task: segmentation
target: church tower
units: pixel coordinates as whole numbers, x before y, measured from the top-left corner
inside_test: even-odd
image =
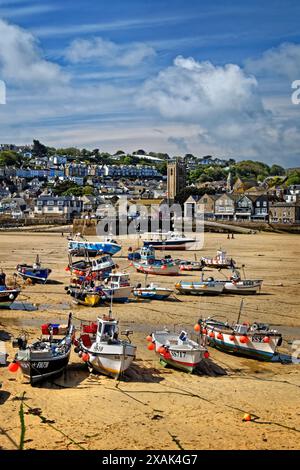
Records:
[[[169,202],[173,202],[176,196],[181,190],[185,188],[186,184],[186,168],[184,162],[177,158],[176,161],[168,163],[167,170],[167,195]]]

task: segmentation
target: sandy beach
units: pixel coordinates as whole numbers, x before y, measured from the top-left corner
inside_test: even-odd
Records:
[[[24,449],[295,449],[299,447],[300,427],[300,364],[268,363],[231,355],[209,348],[210,360],[219,367],[220,375],[213,376],[189,374],[161,366],[156,355],[147,349],[146,335],[156,328],[166,326],[177,331],[183,328],[191,332],[198,318],[215,314],[223,315],[231,321],[237,318],[241,297],[232,295],[217,297],[177,296],[165,302],[132,301],[127,304],[114,306],[114,316],[120,320],[121,329],[129,328],[134,331],[132,342],[138,346],[136,361],[120,381],[89,373],[86,365],[72,352],[68,369],[62,378],[33,387],[24,381],[21,372],[14,374],[0,366],[0,449],[18,449],[20,436],[19,399],[25,391],[24,407],[26,431]],[[205,233],[204,249],[198,252],[176,252],[174,256],[192,260],[196,256],[213,255],[220,246],[240,264],[245,264],[246,277],[264,280],[261,294],[244,298],[243,320],[266,322],[279,328],[285,340],[281,348],[283,354],[291,353],[289,342],[300,339],[300,273],[299,268],[300,250],[299,235],[261,233],[237,236],[229,241],[226,234]],[[49,285],[25,285],[16,303],[10,310],[0,310],[0,332],[11,361],[15,354],[9,336],[14,337],[23,329],[34,339],[40,335],[40,324],[47,322],[64,322],[71,310],[79,326],[79,319],[93,319],[107,311],[107,307],[88,308],[74,305],[64,289],[70,279],[65,269],[67,262],[67,240],[58,233],[0,233],[0,265],[11,279],[18,262],[32,263],[38,253],[43,264],[52,269]],[[122,241],[123,248],[116,260],[119,266],[130,273],[132,284],[144,281],[144,276],[135,272],[127,260],[128,241]],[[151,280],[173,288],[177,278],[196,279],[200,273],[180,274],[179,278],[151,276]],[[243,413],[250,413],[255,419],[249,422],[243,422]],[[223,280],[223,275],[214,271],[207,272]]]

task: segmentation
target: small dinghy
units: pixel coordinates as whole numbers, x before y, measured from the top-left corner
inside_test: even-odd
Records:
[[[232,323],[224,322],[211,318],[204,320],[198,320],[202,329],[202,333],[207,337],[208,344],[226,352],[237,353],[263,360],[270,360],[277,354],[276,350],[282,343],[282,335],[276,330],[270,329],[269,325],[256,322],[252,324],[246,323]]]
[[[36,260],[36,262],[32,265],[22,264],[18,264],[16,268],[17,270],[18,275],[22,277],[24,279],[30,279],[35,283],[46,283],[49,276],[52,271],[50,268],[44,268],[42,267],[39,259],[39,255],[37,255]]]
[[[209,277],[205,281],[202,274],[202,280],[197,282],[187,281],[180,281],[174,285],[180,294],[199,295],[219,295],[223,293],[224,289],[225,281],[216,281],[213,277]]]
[[[72,343],[75,333],[75,328],[72,323],[72,314],[69,314],[68,325],[50,324],[42,325],[42,338],[28,345],[26,333],[13,341],[13,347],[19,348],[14,360],[14,363],[20,366],[24,376],[29,379],[31,385],[46,379],[51,379],[61,374],[68,365]]]
[[[142,286],[139,282],[133,289],[133,295],[138,298],[144,299],[157,300],[165,300],[170,297],[170,295],[174,292],[173,289],[158,286],[152,283],[146,286],[142,287]]]
[[[149,343],[148,349],[153,349],[159,356],[160,363],[164,366],[169,365],[182,370],[192,373],[202,360],[209,357],[209,354],[206,347],[188,338],[187,332],[183,331],[179,334],[171,333],[167,330],[153,332],[147,339]]]
[[[227,269],[234,268],[236,264],[234,260],[232,258],[228,258],[225,251],[221,250],[217,250],[217,254],[214,258],[202,257],[202,261],[204,265],[204,266],[212,268],[221,269]]]
[[[79,339],[75,341],[76,346],[75,350],[79,355],[88,365],[90,369],[114,378],[118,379],[122,373],[128,369],[135,358],[136,352],[136,346],[132,345],[129,339],[129,335],[133,332],[128,330],[120,333],[125,335],[128,339],[124,340],[119,339],[118,326],[118,321],[111,317],[111,310],[108,316],[104,315],[102,318],[98,318],[96,322],[82,322],[81,327],[81,333]]]

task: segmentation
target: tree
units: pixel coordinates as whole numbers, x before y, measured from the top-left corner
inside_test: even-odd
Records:
[[[1,152],[0,153],[0,166],[15,166],[19,167],[20,166],[22,162],[22,158],[21,155],[14,151],[10,150],[6,150]]]
[[[300,184],[300,171],[298,170],[294,170],[296,171],[291,172],[286,182],[286,186],[288,186],[293,185]]]
[[[33,140],[33,144],[32,155],[37,158],[42,158],[47,156],[48,154],[47,147],[39,142],[39,140]]]
[[[270,171],[270,176],[284,176],[285,174],[285,169],[279,165],[275,164],[271,166]]]

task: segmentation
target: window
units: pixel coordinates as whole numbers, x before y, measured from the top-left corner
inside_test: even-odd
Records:
[[[263,206],[266,207],[267,207],[267,201],[263,201]]]
[[[43,201],[39,200],[38,199],[37,204],[38,206],[42,206],[43,205]]]
[[[60,206],[64,205],[64,201],[59,201],[57,202],[58,206]]]
[[[47,203],[48,206],[53,206],[54,205],[54,201],[52,200],[48,200]]]

